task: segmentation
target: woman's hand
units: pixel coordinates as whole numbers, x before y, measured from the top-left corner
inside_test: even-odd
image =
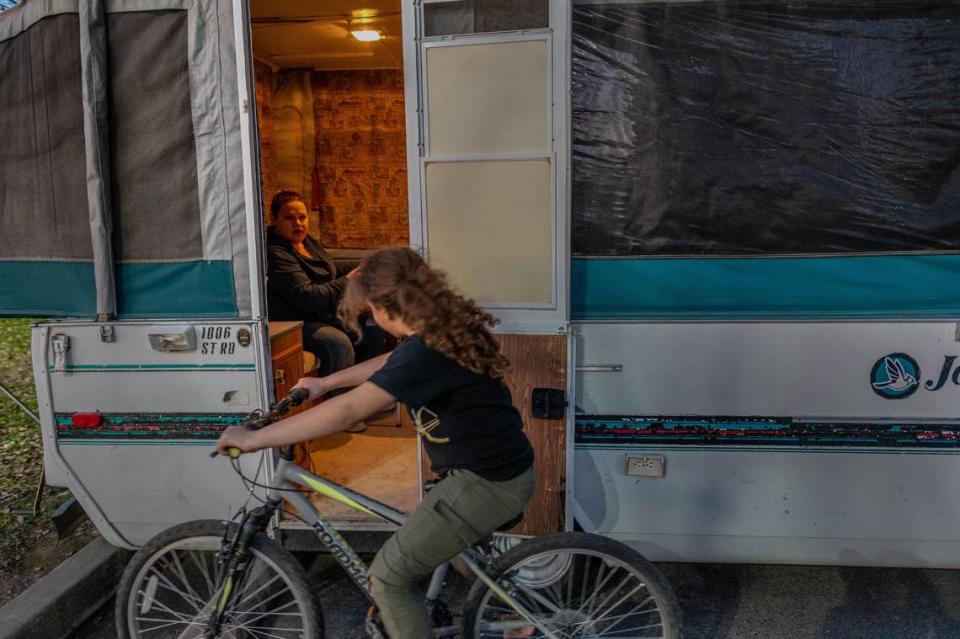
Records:
[[[246,453],[254,452],[264,447],[256,444],[256,432],[237,426],[229,426],[221,435],[217,443],[217,452],[223,455],[228,455],[228,448],[236,448]]]
[[[308,377],[304,377],[299,380],[293,388],[301,388],[307,390],[309,394],[308,400],[314,400],[319,398],[333,390],[327,383],[326,378]]]

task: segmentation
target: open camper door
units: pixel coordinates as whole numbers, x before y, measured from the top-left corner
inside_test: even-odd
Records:
[[[269,388],[261,290],[259,199],[253,150],[254,110],[248,106],[242,3],[229,0],[31,0],[0,16],[0,119],[6,140],[0,149],[0,314],[63,319],[43,322],[33,328],[33,359],[42,425],[47,482],[70,488],[110,543],[134,547],[172,523],[203,517],[223,518],[247,499],[243,485],[224,462],[207,457],[220,430],[268,402]],[[259,459],[243,460],[253,470]]]
[[[507,379],[537,455],[538,491],[519,532],[542,533],[563,529],[568,523],[565,507],[570,424],[562,403],[568,394],[567,273],[566,171],[567,157],[567,16],[562,3],[544,0],[516,3],[404,1],[405,66],[409,151],[411,244],[421,249],[431,264],[446,271],[453,284],[500,318],[499,339],[512,364]],[[553,397],[542,389],[558,391]]]

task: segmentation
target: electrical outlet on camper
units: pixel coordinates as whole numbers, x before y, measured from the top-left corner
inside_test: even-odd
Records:
[[[628,456],[626,460],[626,474],[633,476],[656,477],[664,477],[665,471],[665,459],[661,456]]]

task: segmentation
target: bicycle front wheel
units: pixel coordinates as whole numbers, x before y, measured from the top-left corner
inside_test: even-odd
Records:
[[[638,553],[622,543],[597,535],[582,533],[561,533],[527,540],[509,550],[494,561],[492,573],[507,578],[506,589],[510,597],[539,620],[554,637],[566,639],[679,639],[682,635],[679,606],[669,583],[655,567]],[[473,639],[536,637],[551,636],[532,625],[499,596],[478,580],[471,590],[464,611],[462,636]]]
[[[324,632],[321,608],[302,567],[288,551],[263,535],[258,533],[251,541],[248,565],[238,583],[227,583],[224,567],[217,562],[225,524],[214,519],[183,523],[162,532],[145,544],[131,559],[118,586],[116,614],[117,635],[123,639],[190,639],[206,637],[211,614],[223,597],[228,601],[217,636],[230,639],[322,639]]]

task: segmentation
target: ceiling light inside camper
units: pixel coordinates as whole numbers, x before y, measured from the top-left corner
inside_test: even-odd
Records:
[[[359,41],[366,42],[372,42],[379,41],[382,36],[380,32],[375,30],[354,30],[350,32],[353,37]]]

